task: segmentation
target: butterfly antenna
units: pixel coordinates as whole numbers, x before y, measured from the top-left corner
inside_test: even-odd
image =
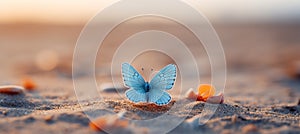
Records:
[[[143,66],[141,69],[142,72],[140,73],[143,75],[145,75],[145,72]]]
[[[150,81],[153,77],[155,73],[153,68],[151,68],[150,71],[151,71],[149,75],[149,79]]]
[[[141,68],[143,75],[144,73],[144,68],[143,67]]]

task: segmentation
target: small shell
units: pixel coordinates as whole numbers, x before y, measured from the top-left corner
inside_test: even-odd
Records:
[[[27,90],[31,90],[30,91],[35,89],[36,87],[36,86],[35,82],[31,79],[29,78],[25,78],[27,79],[23,79],[22,82],[23,87]]]
[[[193,90],[191,87],[186,93],[185,96],[187,99],[191,99],[196,100],[196,99],[198,96]]]
[[[224,101],[224,96],[222,92],[220,95],[216,96],[212,96],[208,98],[206,102],[208,103],[215,104],[222,104]]]
[[[0,93],[3,94],[7,94],[11,95],[22,94],[24,92],[24,88],[20,86],[12,85],[7,85],[5,86],[0,86]]]
[[[198,96],[197,100],[202,101],[206,101],[207,99],[215,94],[215,89],[212,85],[206,84],[201,84],[198,88]]]

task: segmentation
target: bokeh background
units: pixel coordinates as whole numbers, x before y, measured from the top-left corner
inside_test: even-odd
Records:
[[[130,118],[141,119],[148,116],[156,117],[157,113],[152,111],[169,110],[165,107],[160,108],[135,105],[124,98],[124,93],[116,94],[115,89],[111,83],[110,68],[110,57],[114,49],[128,34],[136,31],[158,26],[172,32],[191,44],[191,48],[202,45],[193,41],[183,28],[169,21],[158,18],[139,18],[132,23],[125,23],[113,32],[105,44],[106,48],[102,50],[102,55],[98,55],[96,62],[96,74],[101,93],[106,100],[100,101],[97,93],[91,92],[92,88],[84,86],[82,90],[74,92],[72,77],[72,66],[73,52],[78,38],[86,23],[107,6],[111,4],[117,0],[4,0],[0,0],[0,85],[14,84],[21,85],[29,79],[36,85],[35,89],[26,91],[22,94],[13,96],[0,94],[0,133],[58,133],[97,133],[88,127],[90,121],[82,111],[91,113],[100,112],[103,116],[126,109]],[[219,108],[212,119],[206,124],[194,130],[181,125],[171,132],[177,133],[189,133],[189,131],[196,133],[236,133],[250,128],[255,129],[262,133],[299,133],[300,77],[300,0],[251,0],[246,1],[236,0],[187,0],[193,5],[202,11],[215,29],[222,43],[226,57],[227,69],[227,81],[225,89],[225,102]],[[161,53],[150,52],[139,55],[133,64],[140,70],[142,65],[160,65],[154,69],[156,71],[168,63],[173,62],[169,57]],[[196,58],[201,64],[201,81],[191,83],[196,85],[210,82],[210,66],[205,50],[200,48]],[[193,102],[183,107],[183,111],[176,111],[174,115],[180,117],[186,115],[190,118],[202,112],[204,102]],[[83,84],[90,82],[91,73],[82,71],[75,75]],[[79,106],[77,96],[86,93],[92,94],[97,97],[90,99],[83,98]],[[174,101],[180,101],[174,93],[178,88],[170,90]],[[190,115],[184,108],[190,109],[191,105],[194,108]],[[118,89],[125,91],[123,84],[119,83]],[[134,126],[131,130],[139,130],[140,128]],[[174,84],[178,87],[180,85],[179,80]],[[140,29],[132,29],[133,26],[139,26]],[[181,52],[175,48],[173,52]],[[181,59],[185,61],[191,61],[188,59]],[[81,57],[84,61],[87,57]],[[218,88],[217,92],[223,90]]]
[[[85,24],[100,11],[115,1],[105,1],[89,0],[85,1],[77,0],[68,0],[64,1],[54,0],[45,0],[41,1],[29,0],[2,0],[0,3],[0,59],[1,65],[0,74],[0,83],[17,83],[24,77],[38,77],[38,82],[47,84],[49,78],[67,80],[71,80],[72,57],[73,51],[78,37]],[[276,78],[281,78],[287,76],[297,76],[299,65],[298,66],[300,45],[300,2],[296,0],[261,0],[248,1],[230,0],[222,1],[212,0],[208,1],[202,0],[195,1],[189,0],[192,4],[199,8],[212,24],[218,34],[223,45],[227,60],[228,72],[228,80],[235,80],[235,77],[230,78],[231,74],[249,73],[253,75],[253,73],[271,75],[276,74]],[[105,67],[99,66],[99,72],[105,72]]]

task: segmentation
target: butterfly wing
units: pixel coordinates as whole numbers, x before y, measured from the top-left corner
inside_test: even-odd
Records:
[[[146,83],[142,76],[129,64],[127,63],[123,63],[122,66],[122,72],[123,80],[125,84],[126,87],[141,88],[143,89]]]
[[[145,102],[147,101],[146,96],[145,85],[146,83],[142,76],[129,64],[127,63],[123,63],[122,66],[122,72],[123,80],[125,84],[125,86],[131,88],[125,92],[126,97],[130,100],[134,102]]]
[[[170,64],[168,65],[159,71],[153,78],[150,82],[150,87],[153,89],[168,90],[172,88],[174,84],[176,77],[176,66],[174,64]]]
[[[131,88],[125,92],[126,97],[133,102],[137,103],[138,102],[147,102],[146,95],[146,93],[138,91],[142,89]]]
[[[153,78],[150,82],[150,88],[151,88],[148,94],[148,101],[156,103],[158,105],[163,105],[168,104],[171,100],[171,96],[166,92],[163,90],[168,90],[172,88],[174,84],[176,77],[176,66],[173,64],[169,64],[158,72]]]
[[[158,105],[163,105],[168,104],[171,100],[171,96],[166,92],[159,89],[151,89],[148,93],[148,102],[152,102]]]

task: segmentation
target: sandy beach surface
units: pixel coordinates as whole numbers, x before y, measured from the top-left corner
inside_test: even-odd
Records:
[[[17,24],[0,24],[0,60],[1,64],[0,77],[0,85],[10,84],[21,85],[24,78],[30,78],[37,85],[34,91],[25,90],[23,94],[15,95],[0,94],[0,133],[106,133],[102,131],[94,131],[89,125],[90,121],[86,114],[96,112],[104,116],[126,110],[125,118],[132,120],[143,120],[155,118],[169,111],[173,105],[183,101],[176,92],[178,87],[169,92],[173,95],[172,102],[165,106],[160,107],[152,105],[136,104],[130,102],[124,98],[124,92],[117,93],[113,92],[100,92],[102,97],[101,101],[93,100],[82,100],[80,105],[74,90],[72,78],[72,56],[75,45],[83,25]],[[174,129],[169,131],[170,134],[183,133],[282,133],[300,133],[300,67],[299,63],[300,59],[300,25],[296,24],[213,24],[222,42],[226,56],[227,68],[227,78],[225,92],[225,102],[219,105],[213,116],[206,124],[192,127],[185,122],[181,123]],[[119,39],[115,39],[112,43],[108,42],[106,50],[111,50],[104,53],[105,57],[100,57],[96,65],[96,76],[98,84],[112,81],[108,71],[110,60],[105,60],[114,48],[114,44],[125,37]],[[180,117],[186,117],[190,119],[202,112],[205,102],[192,101],[180,107],[180,111],[170,111],[169,115],[175,118]],[[115,128],[114,133],[154,133],[161,128],[151,129],[133,124],[129,124],[126,130]],[[201,83],[210,83],[209,66],[203,64]],[[76,77],[81,81],[85,81],[89,76],[84,72]],[[160,59],[160,66],[171,61],[168,59]],[[197,58],[206,62],[205,55],[199,54]],[[156,61],[143,62],[150,64]]]

